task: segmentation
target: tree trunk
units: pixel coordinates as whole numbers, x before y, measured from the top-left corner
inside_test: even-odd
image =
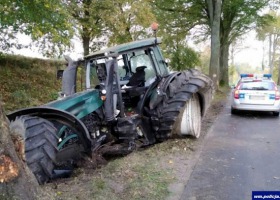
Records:
[[[277,34],[275,34],[273,35],[272,44],[272,50],[271,55],[272,53],[271,58],[271,74],[273,74],[274,65],[275,59],[276,50],[278,41],[278,37]]]
[[[210,24],[211,30],[211,54],[209,70],[209,75],[210,77],[213,81],[215,89],[218,89],[219,83],[219,70],[220,46],[220,27],[221,7],[221,0],[207,0],[207,4],[209,13]]]
[[[264,67],[265,53],[265,44],[263,39],[262,44],[263,48],[262,53],[262,72],[264,72],[265,66]]]
[[[83,8],[84,14],[82,26],[82,41],[83,45],[84,55],[85,56],[89,54],[89,50],[90,40],[91,39],[90,35],[90,31],[88,27],[90,23],[90,14],[89,9],[90,11],[91,0],[84,0],[83,3]]]
[[[233,68],[235,64],[234,55],[234,50],[235,42],[233,42],[231,46],[231,55],[230,53],[231,57],[231,65]]]
[[[229,44],[226,43],[221,46],[220,59],[220,86],[224,86],[224,85],[228,86],[229,81],[228,70],[228,66],[229,50]]]
[[[268,54],[269,60],[269,64],[270,74],[272,74],[272,68],[271,64],[272,58],[271,54],[272,42],[272,37],[271,39],[272,35],[270,33],[269,35],[269,53],[268,51],[269,56]]]
[[[84,53],[84,56],[88,55],[89,53],[90,37],[87,35],[87,33],[85,30],[82,36],[82,40]]]
[[[280,85],[280,57],[279,57],[278,70],[278,76],[277,85]]]
[[[8,121],[6,117],[2,108],[2,104],[0,102],[0,199],[6,200],[15,199],[42,199],[42,195],[41,190],[36,179],[25,163],[21,160],[19,158],[16,153],[14,145],[10,136],[9,130]]]

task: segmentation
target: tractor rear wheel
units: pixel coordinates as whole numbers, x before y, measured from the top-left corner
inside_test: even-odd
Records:
[[[196,138],[200,138],[201,126],[201,110],[198,96],[197,94],[193,94],[193,96],[186,102],[177,119],[173,128],[173,130],[175,134],[182,135],[190,135]]]
[[[43,184],[47,182],[52,178],[55,165],[56,161],[58,138],[56,135],[56,130],[52,123],[44,119],[38,117],[26,116],[20,116],[10,123],[10,128],[13,140],[16,141],[16,144],[23,147],[22,151],[20,153],[22,157],[26,162],[28,166],[35,176],[39,184]]]
[[[202,109],[199,94],[200,89],[204,88],[209,86],[202,75],[198,74],[193,70],[189,70],[184,72],[183,72],[176,77],[170,82],[169,87],[166,92],[166,97],[163,101],[157,108],[159,123],[158,130],[156,136],[160,141],[166,139],[176,136],[174,135],[181,136],[190,135],[196,138],[199,138],[201,130]]]
[[[173,98],[169,100],[166,106],[161,110],[160,125],[157,136],[157,138],[162,139],[166,139],[172,137],[174,133],[179,136],[187,135],[191,135],[195,137],[195,138],[199,138],[200,134],[201,120],[201,110],[198,95],[190,93],[186,91],[176,94]]]

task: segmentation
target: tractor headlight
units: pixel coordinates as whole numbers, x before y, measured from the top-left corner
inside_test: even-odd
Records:
[[[102,92],[101,93],[104,95],[106,94],[106,90],[104,89],[100,91]]]

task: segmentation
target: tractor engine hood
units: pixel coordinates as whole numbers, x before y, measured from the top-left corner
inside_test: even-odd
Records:
[[[100,98],[98,90],[89,90],[77,93],[76,93],[70,96],[68,96],[59,100],[54,101],[44,105],[43,107],[50,107],[69,112],[70,113],[80,119],[92,112],[96,110],[103,105],[103,101]]]

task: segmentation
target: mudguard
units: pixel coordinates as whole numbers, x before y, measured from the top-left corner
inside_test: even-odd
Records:
[[[149,104],[150,110],[152,110],[156,108],[163,100],[167,98],[166,94],[168,89],[168,92],[171,97],[172,96],[177,92],[180,85],[183,84],[197,85],[200,88],[198,92],[199,96],[199,98],[202,108],[202,115],[205,115],[206,111],[208,108],[213,97],[213,84],[210,78],[203,74],[197,70],[193,69],[189,70],[188,70],[181,72],[175,72],[166,77],[161,80],[156,89],[152,92],[151,97]],[[171,82],[175,82],[174,81],[176,82],[175,87],[172,87]],[[190,73],[192,77],[189,77]]]
[[[76,117],[70,113],[60,110],[54,108],[42,107],[34,107],[32,108],[22,109],[9,114],[7,116],[10,121],[12,121],[16,119],[16,117],[24,115],[36,116],[52,121],[52,120],[57,121],[67,126],[72,127],[77,130],[77,133],[84,147],[86,152],[90,151],[91,143],[89,133],[83,122]]]
[[[42,106],[38,107],[28,108],[19,110],[11,113],[7,115],[8,119],[11,121],[15,120],[17,116],[25,115],[36,116],[52,121],[57,121],[67,126],[77,130],[77,133],[86,151],[90,150],[91,142],[90,136],[88,131],[84,124],[80,119],[95,111],[101,107],[104,102],[99,98],[99,94],[97,90],[89,90],[83,92],[77,93],[59,100],[54,101]]]

